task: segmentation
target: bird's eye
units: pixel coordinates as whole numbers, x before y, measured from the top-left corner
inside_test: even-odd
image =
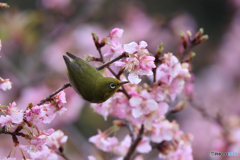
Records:
[[[117,86],[113,83],[110,83],[110,88],[113,89]]]

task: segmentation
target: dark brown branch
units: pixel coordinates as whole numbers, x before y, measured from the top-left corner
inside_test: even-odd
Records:
[[[137,137],[135,141],[133,142],[132,143],[125,157],[124,156],[124,160],[130,160],[132,155],[134,152],[137,146],[142,139],[142,137],[144,130],[144,126],[143,123],[140,129]]]
[[[54,152],[56,153],[63,158],[63,159],[68,160],[68,159],[64,153],[63,152],[63,148],[61,147],[60,146],[59,151]]]
[[[106,67],[107,66],[108,66],[114,62],[118,60],[127,56],[125,51],[124,53],[123,53],[119,56],[110,61],[106,63],[103,62],[105,61],[102,61],[104,64],[96,68],[98,70],[100,70]]]
[[[38,103],[36,104],[39,106],[46,102],[51,100],[53,96],[54,96],[63,90],[71,86],[70,83],[67,83],[65,84],[57,90],[55,91],[51,94],[42,100]]]

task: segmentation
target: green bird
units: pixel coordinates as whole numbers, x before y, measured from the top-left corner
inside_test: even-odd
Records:
[[[64,55],[63,56],[65,62],[67,67],[67,74],[71,85],[78,94],[84,99],[92,103],[101,103],[105,101],[115,94],[114,93],[119,89],[119,87],[126,83],[128,83],[128,81],[121,81],[117,79],[109,77],[105,77],[95,68],[85,61],[78,57],[68,52],[66,53],[71,59]]]

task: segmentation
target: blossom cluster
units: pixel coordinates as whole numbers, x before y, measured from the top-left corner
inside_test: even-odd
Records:
[[[177,159],[192,160],[192,150],[191,146],[192,136],[193,135],[189,134],[184,135],[182,131],[179,130],[178,124],[174,121],[170,122],[165,119],[157,124],[155,123],[153,128],[151,132],[150,131],[151,137],[143,136],[136,148],[136,151],[141,154],[146,154],[150,152],[154,147],[159,151],[159,159]],[[125,137],[120,143],[117,137],[108,137],[108,134],[104,132],[98,131],[97,135],[90,137],[89,141],[95,144],[97,148],[105,152],[109,152],[115,154],[117,160],[122,160],[127,153],[132,143],[131,137],[128,133]],[[143,157],[139,155],[134,160],[143,160]],[[95,156],[89,156],[89,160],[96,160]],[[154,145],[149,144],[151,141],[155,143]],[[145,131],[145,133],[149,133],[149,131]]]
[[[216,125],[212,128],[214,128],[213,133],[214,137],[211,149],[216,152],[235,152],[239,154],[240,146],[240,120],[239,116],[235,115],[231,115],[226,119],[221,119],[222,122],[221,122],[223,126]]]
[[[64,91],[60,91],[62,92],[58,93],[50,103],[45,103],[41,105],[40,106],[36,105],[26,110],[26,117],[27,121],[31,121],[35,125],[42,122],[43,123],[51,123],[51,122],[55,117],[57,113],[60,115],[62,115],[67,109],[62,105],[66,103],[65,93]]]
[[[66,103],[66,100],[64,91],[61,92],[54,96],[51,101],[42,105],[35,105],[29,104],[28,108],[25,112],[17,108],[16,103],[14,102],[8,106],[1,106],[0,111],[5,115],[1,115],[0,119],[1,127],[5,127],[5,131],[10,132],[16,132],[17,128],[21,128],[29,132],[23,136],[28,141],[28,145],[18,144],[18,141],[14,141],[15,145],[22,149],[27,151],[32,159],[46,159],[57,160],[58,158],[56,153],[62,145],[66,143],[68,137],[60,130],[55,131],[52,128],[47,130],[40,131],[36,125],[41,122],[44,123],[49,123],[53,120],[57,113],[63,114],[67,109],[62,105]],[[27,128],[28,127],[34,128],[37,130],[37,134]],[[1,109],[6,107],[8,109]]]
[[[151,55],[146,48],[148,44],[144,41],[140,41],[139,45],[135,42],[130,42],[132,43],[122,45],[121,43],[117,41],[117,38],[121,38],[123,33],[123,29],[116,28],[111,31],[109,35],[110,39],[110,42],[104,42],[112,47],[103,55],[105,56],[112,55],[111,59],[115,58],[125,52],[126,53],[128,57],[122,62],[121,60],[116,62],[115,63],[116,66],[120,66],[124,68],[125,70],[129,72],[128,78],[131,83],[137,84],[141,81],[140,76],[145,75],[149,76],[153,75],[152,68],[156,67],[154,62],[155,58],[155,57],[151,56]]]
[[[155,58],[146,50],[147,43],[142,40],[138,45],[134,42],[122,46],[116,39],[122,37],[123,30],[117,28],[110,31],[111,49],[105,55],[113,55],[112,59],[118,56],[123,52],[127,52],[127,57],[122,61],[116,61],[114,65],[123,67],[129,73],[128,78],[131,83],[124,85],[127,93],[119,92],[115,93],[110,99],[100,104],[92,104],[92,108],[106,120],[109,115],[122,119],[124,119],[132,123],[134,127],[139,129],[139,126],[144,125],[144,133],[148,135],[143,137],[136,149],[138,153],[149,153],[153,148],[157,148],[160,151],[159,158],[168,159],[183,159],[192,160],[192,155],[191,144],[192,136],[189,134],[184,135],[182,131],[179,130],[178,124],[174,121],[171,122],[167,120],[165,116],[169,109],[169,103],[175,101],[177,96],[184,90],[186,82],[188,82],[191,76],[189,71],[190,67],[188,63],[181,63],[176,56],[171,53],[167,53],[163,54],[160,60],[160,65],[156,66],[154,62]],[[132,142],[129,134],[127,135],[121,143],[116,137],[111,137],[99,131],[97,135],[90,138],[89,141],[95,144],[100,149],[104,151],[113,153],[119,157],[119,160],[124,158]],[[142,75],[152,75],[155,76],[155,80],[151,86],[145,84],[141,87],[136,85],[142,80],[138,77]],[[150,142],[159,144],[151,147]],[[156,73],[153,75],[153,68],[156,68]],[[166,145],[171,146],[172,147],[162,147]],[[89,157],[89,159],[93,159],[93,157]],[[135,132],[135,137],[138,135]]]
[[[58,151],[61,146],[66,143],[66,142],[68,138],[61,130],[54,131],[52,128],[45,131],[43,131],[34,136],[29,140],[28,141],[29,144],[27,145],[21,145],[20,143],[19,148],[20,148],[27,151],[32,159],[46,159],[57,160],[58,158],[58,157],[55,151]]]

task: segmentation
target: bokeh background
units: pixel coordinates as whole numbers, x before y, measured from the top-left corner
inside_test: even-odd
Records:
[[[91,37],[91,31],[96,32],[100,38],[107,36],[111,29],[116,27],[124,29],[124,33],[121,39],[122,43],[138,42],[144,39],[148,44],[148,49],[151,53],[155,52],[158,45],[163,41],[164,47],[164,52],[178,52],[180,41],[179,32],[189,30],[194,33],[203,26],[205,33],[209,35],[210,39],[202,44],[192,49],[197,55],[194,60],[192,70],[195,75],[195,94],[202,107],[213,115],[220,109],[226,118],[233,115],[238,118],[240,110],[240,0],[170,0],[166,1],[156,0],[68,0],[27,0],[21,1],[9,0],[4,2],[10,5],[10,9],[1,9],[0,14],[0,38],[2,42],[0,65],[0,77],[5,78],[10,78],[13,84],[13,88],[7,92],[0,91],[0,103],[5,105],[16,100],[18,107],[25,109],[30,102],[36,103],[67,82],[66,69],[62,56],[67,51],[83,58],[85,54],[99,56]],[[88,138],[96,134],[98,129],[105,130],[113,123],[110,117],[107,122],[100,116],[93,112],[88,103],[84,101],[70,88],[65,90],[67,94],[67,105],[68,111],[62,117],[58,116],[52,123],[41,127],[59,129],[63,130],[69,137],[67,144],[64,146],[66,155],[71,159],[87,159],[88,155],[100,154],[105,155],[88,142]],[[210,159],[210,151],[215,151],[220,146],[221,142],[215,140],[220,130],[216,123],[204,117],[196,110],[190,107],[170,117],[178,121],[182,130],[186,133],[194,134],[193,147],[193,154],[195,160]],[[6,157],[12,146],[11,136],[5,135],[0,135],[0,158]],[[157,159],[153,152],[147,159]],[[19,155],[19,149],[15,155]],[[104,47],[103,52],[107,50]]]

